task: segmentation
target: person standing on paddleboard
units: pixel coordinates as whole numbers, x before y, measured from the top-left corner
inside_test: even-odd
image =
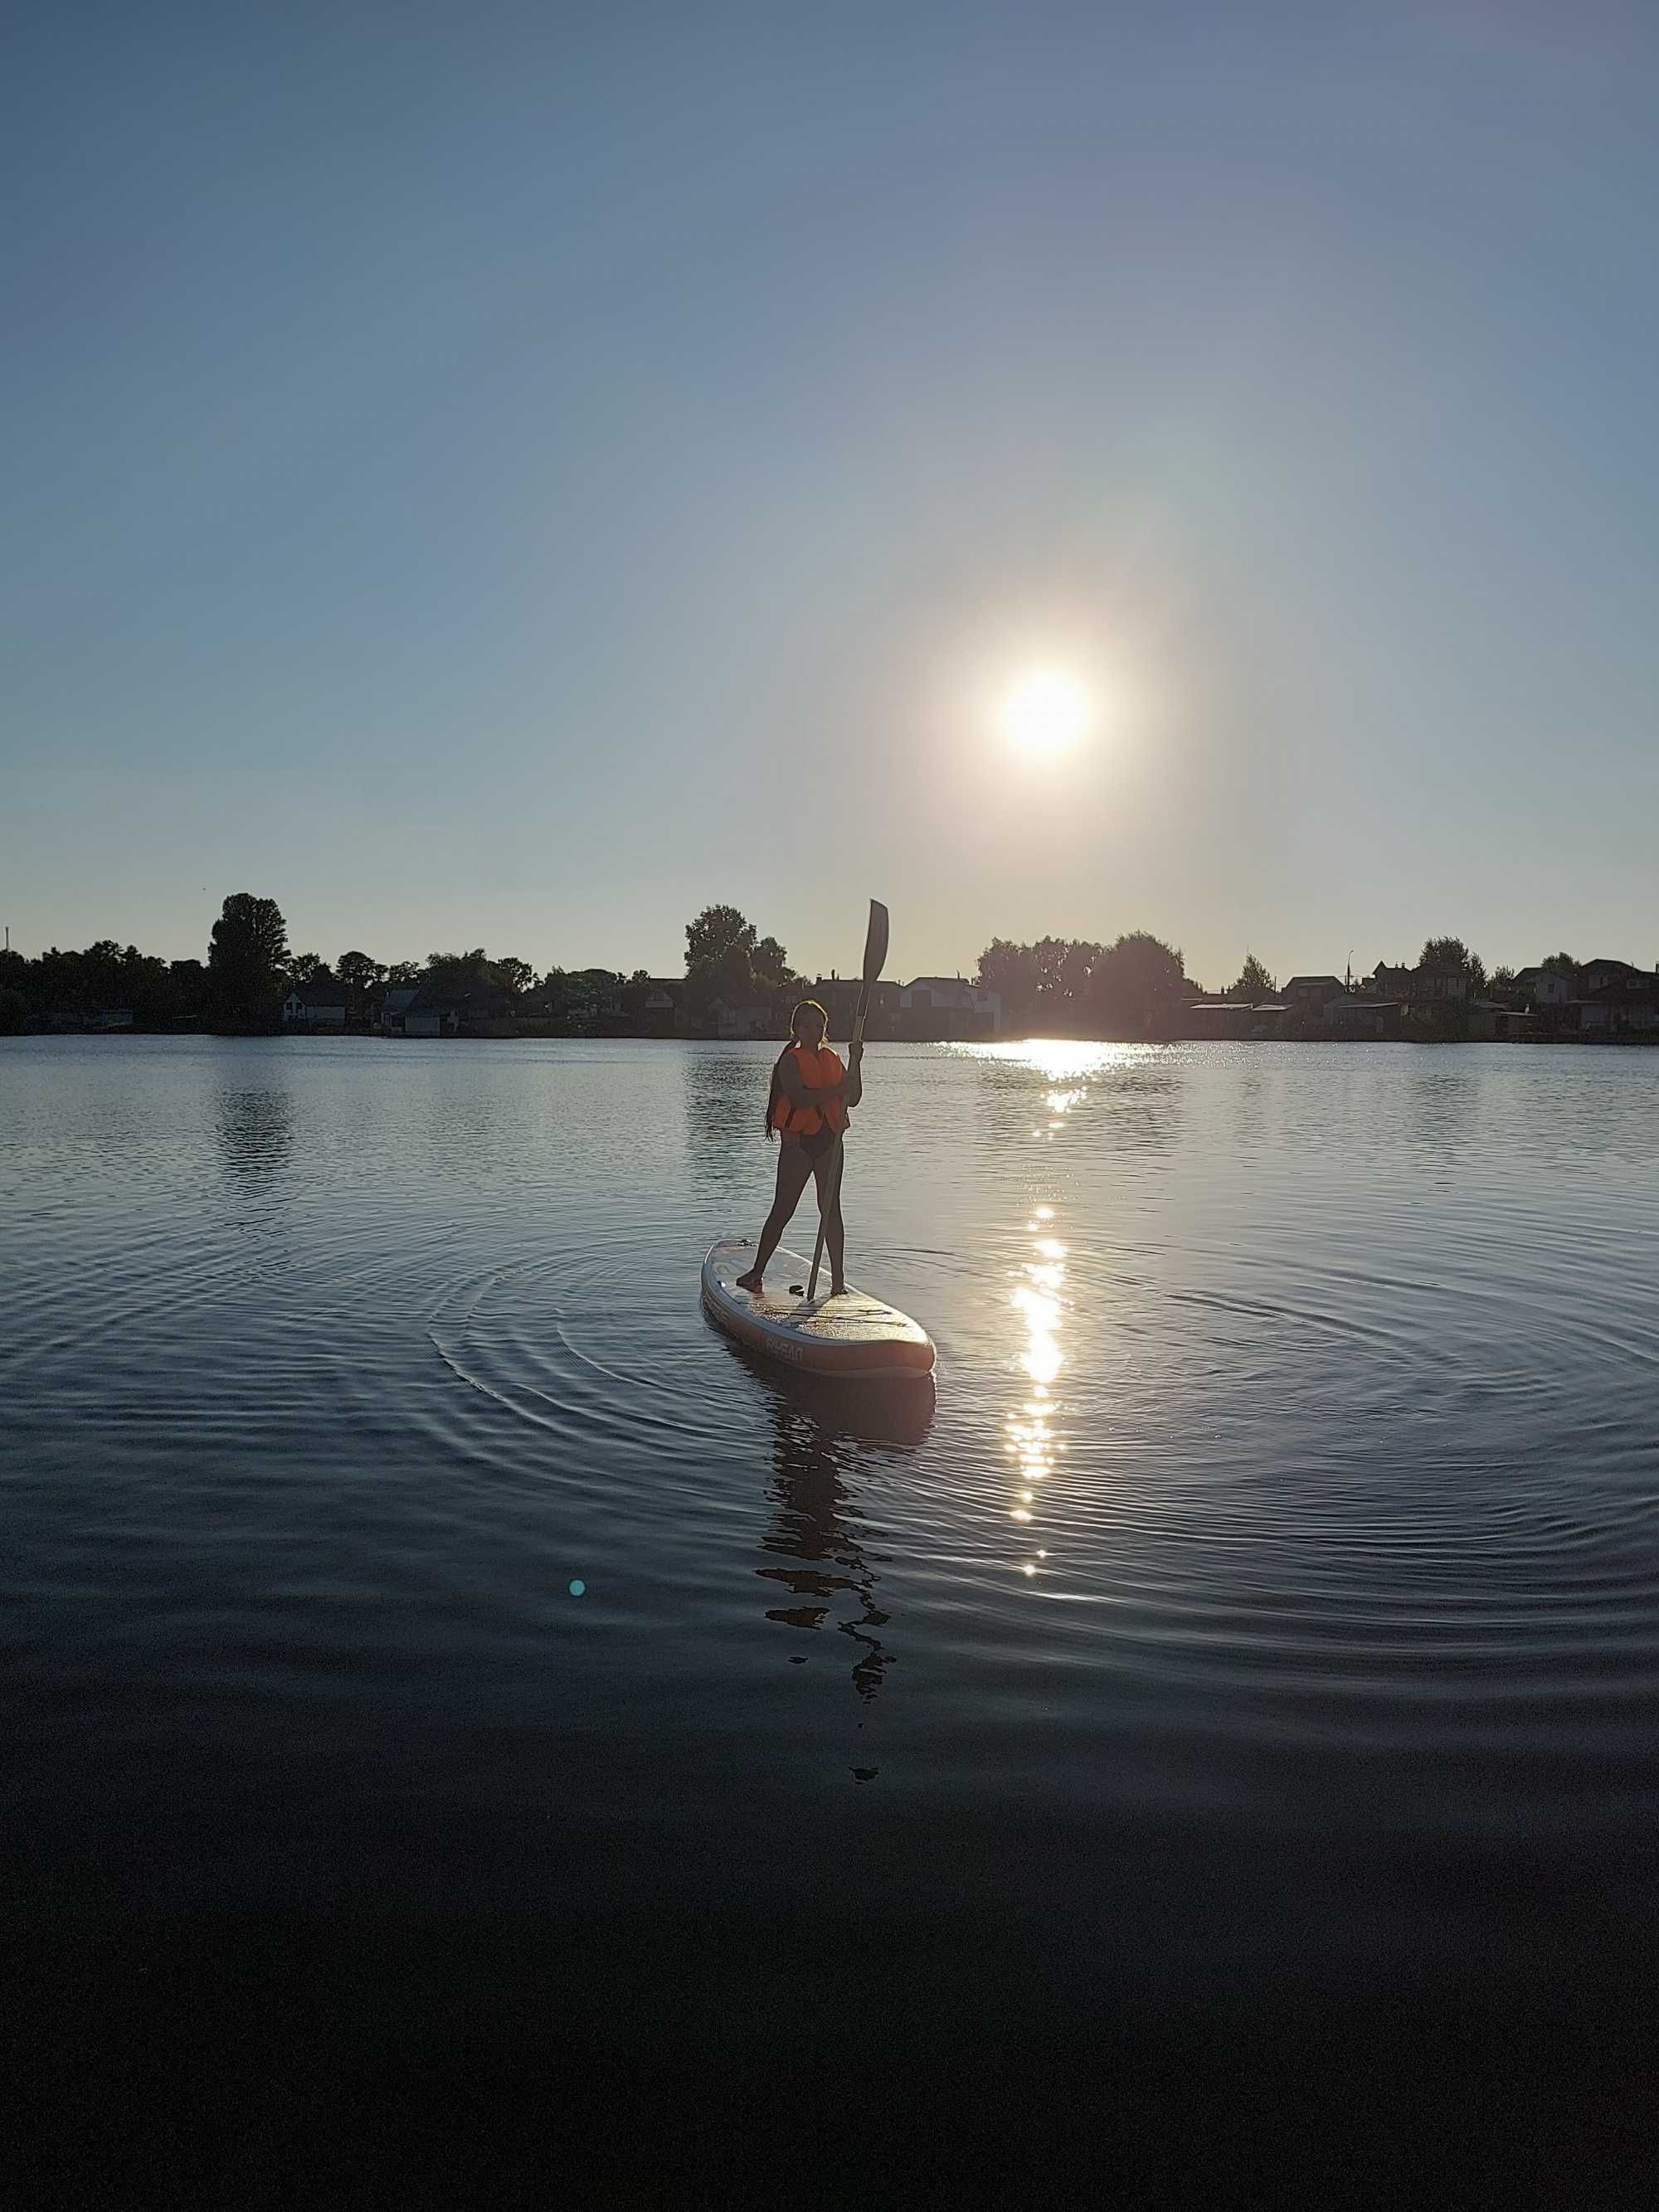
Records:
[[[853,1044],[850,1069],[825,1042],[829,1016],[818,1002],[803,1000],[792,1012],[790,1041],[774,1067],[766,1111],[766,1136],[781,1139],[775,1202],[761,1232],[754,1268],[738,1279],[738,1287],[758,1294],[763,1288],[764,1270],[796,1209],[809,1177],[815,1178],[831,1270],[831,1297],[845,1293],[844,1231],[840,1205],[841,1150],[849,1112],[861,1101],[861,1042]]]

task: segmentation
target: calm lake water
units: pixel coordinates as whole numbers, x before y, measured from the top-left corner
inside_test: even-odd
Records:
[[[846,1174],[850,1275],[921,1319],[939,1347],[936,1400],[837,1398],[749,1365],[699,1313],[698,1262],[716,1236],[757,1226],[770,1195],[764,1047],[66,1038],[0,1043],[0,1402],[11,1933],[42,1956],[96,1953],[89,2011],[125,1983],[132,1932],[216,1978],[212,2026],[313,1991],[309,2030],[349,2051],[389,1991],[428,2040],[498,2010],[588,2051],[678,2045],[756,2058],[838,2046],[866,2081],[951,2048],[1084,2047],[1130,2020],[1227,2015],[1243,2029],[1290,2004],[1480,2003],[1499,2014],[1574,1993],[1606,2021],[1659,1961],[1659,1054],[1507,1048],[872,1047]],[[260,1926],[309,1951],[303,1974],[247,1949]],[[349,1963],[385,1939],[373,1990]]]

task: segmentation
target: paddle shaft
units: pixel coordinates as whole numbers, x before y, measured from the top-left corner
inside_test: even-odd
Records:
[[[812,1263],[805,1295],[809,1303],[814,1297],[825,1243],[828,1214],[838,1205],[844,1161],[843,1131],[837,1131],[829,1191],[821,1212]],[[861,994],[853,1024],[849,1067],[854,1062],[861,1048],[868,993],[867,985]]]
[[[890,928],[888,908],[872,897],[871,902],[861,973],[861,984],[852,1028],[849,1068],[860,1054],[871,994],[884,964],[889,947]],[[838,1205],[844,1158],[842,1132],[837,1130],[832,1176],[820,1213],[820,1221],[806,1296],[809,1303],[814,1297],[824,1247],[828,1213]]]

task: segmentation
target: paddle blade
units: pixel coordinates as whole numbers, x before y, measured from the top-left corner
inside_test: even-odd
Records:
[[[872,898],[870,902],[870,915],[863,960],[862,981],[866,993],[878,978],[886,959],[889,945],[889,913],[884,904]]]

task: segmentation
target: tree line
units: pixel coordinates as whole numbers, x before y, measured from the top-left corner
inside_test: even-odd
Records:
[[[409,988],[580,1031],[625,989],[650,983],[648,972],[551,967],[542,973],[517,956],[489,957],[484,949],[431,952],[424,961],[383,962],[354,947],[328,963],[315,953],[290,951],[286,921],[275,900],[240,891],[226,898],[211,929],[205,960],[166,961],[105,939],[78,951],[53,949],[33,958],[0,951],[0,1034],[46,1026],[54,1016],[83,1017],[117,1007],[131,1011],[138,1027],[200,1026],[235,1032],[276,1030],[289,992],[317,982],[337,984],[349,1019],[367,1024],[391,990]],[[1060,1033],[1152,1036],[1172,1027],[1182,1001],[1200,988],[1186,973],[1181,951],[1143,930],[1104,943],[1047,937],[1030,945],[995,937],[979,957],[975,981],[1002,997],[1006,1026]],[[682,1003],[695,1020],[706,1018],[715,1006],[767,1006],[775,993],[802,983],[777,938],[762,934],[733,904],[711,904],[688,922]],[[1515,974],[1507,965],[1488,969],[1460,938],[1426,939],[1419,964],[1462,971],[1474,992],[1505,993]],[[1274,996],[1276,979],[1252,951],[1223,995],[1252,1004]],[[1569,975],[1577,963],[1563,951],[1540,964]]]
[[[1419,969],[1459,974],[1465,978],[1470,998],[1491,992],[1501,999],[1512,989],[1517,971],[1510,964],[1501,963],[1488,970],[1482,958],[1459,938],[1449,935],[1426,939],[1416,963]],[[1240,981],[1224,995],[1253,999],[1272,995],[1277,987],[1259,962],[1249,957]],[[1573,955],[1563,950],[1549,956],[1538,964],[1544,971],[1573,975],[1580,963]]]
[[[348,949],[330,963],[316,953],[291,951],[286,920],[275,899],[240,891],[226,898],[210,932],[205,958],[168,962],[106,939],[79,951],[52,950],[32,958],[13,951],[0,952],[0,1033],[15,1034],[47,1025],[55,1017],[83,1018],[117,1009],[129,1011],[140,1028],[200,1027],[237,1033],[275,1030],[289,994],[309,987],[337,985],[350,1020],[367,1023],[391,990],[416,988],[436,999],[489,1006],[575,1030],[588,1026],[622,989],[651,982],[647,971],[552,966],[542,973],[518,956],[490,957],[484,949],[431,952],[424,961],[383,962],[358,948]],[[798,981],[777,939],[762,935],[733,905],[710,905],[686,926],[685,1004],[699,1018],[715,1004],[767,1004],[773,991]]]
[[[1123,933],[1110,944],[1047,937],[1030,945],[994,938],[978,958],[976,979],[981,988],[1000,994],[1006,1025],[1068,1033],[1139,1036],[1174,1028],[1182,1002],[1194,988],[1186,976],[1182,952],[1145,930]]]
[[[1154,1035],[1173,1019],[1182,1000],[1200,994],[1200,987],[1186,974],[1182,951],[1145,931],[1121,934],[1111,945],[1048,937],[1028,945],[995,938],[978,958],[976,981],[1001,995],[1007,1024],[1017,1028],[1120,1036]],[[1502,997],[1514,983],[1515,969],[1502,964],[1488,971],[1481,958],[1456,936],[1426,939],[1418,965],[1464,975],[1471,996],[1491,991]],[[1238,975],[1219,995],[1249,1005],[1272,1000],[1279,990],[1275,978],[1255,953],[1247,951]],[[1578,964],[1570,953],[1561,951],[1540,963],[1546,969],[1571,975]]]

